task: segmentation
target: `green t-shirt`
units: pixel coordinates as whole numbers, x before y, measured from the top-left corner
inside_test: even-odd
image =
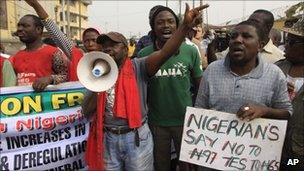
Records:
[[[202,71],[200,68],[200,58],[197,50],[193,47],[184,43],[183,42],[179,49],[179,53],[171,57],[166,63],[162,65],[159,71],[153,76],[149,82],[148,89],[148,103],[149,107],[148,118],[149,122],[155,125],[162,126],[182,126],[184,122],[184,118],[186,109],[186,106],[192,106],[192,101],[190,89],[191,83],[192,78],[197,78],[202,76]],[[153,46],[151,45],[141,50],[138,54],[139,57],[144,57],[149,55],[154,52]]]
[[[3,64],[2,73],[3,84],[2,86],[5,87],[16,86],[16,76],[13,68],[11,63],[7,60],[4,60]],[[2,82],[1,84],[0,82],[0,87],[1,87]]]

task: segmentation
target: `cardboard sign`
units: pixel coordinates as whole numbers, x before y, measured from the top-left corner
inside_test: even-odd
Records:
[[[217,111],[188,107],[186,112],[184,125],[182,142],[180,156],[180,160],[191,163],[211,168],[222,170],[279,170],[282,149],[284,141],[287,123],[287,120],[261,119],[255,119],[249,122],[239,120],[236,115]]]

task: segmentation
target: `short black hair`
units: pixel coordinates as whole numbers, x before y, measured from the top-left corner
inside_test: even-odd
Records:
[[[150,26],[153,31],[154,29],[154,25],[155,19],[158,14],[163,11],[167,11],[171,13],[174,17],[176,22],[177,28],[179,24],[179,19],[172,9],[169,8],[164,6],[159,6],[154,12],[151,18],[150,22]]]
[[[31,17],[33,20],[36,27],[40,27],[42,30],[43,33],[44,25],[39,17],[35,15],[29,14],[26,15],[22,17]]]
[[[267,26],[268,31],[270,31],[273,26],[274,22],[274,17],[272,13],[270,11],[262,9],[257,9],[259,10],[255,10],[253,13],[253,14],[256,13],[261,13],[265,15],[265,18],[263,18]]]
[[[155,19],[158,14],[163,11],[167,11],[171,13],[174,16],[176,23],[177,28],[179,25],[179,19],[172,9],[169,8],[164,6],[159,6],[153,14],[150,21],[149,20],[150,24],[149,22],[152,31],[151,34],[151,38],[154,45],[155,47],[156,34],[155,36],[154,27]]]
[[[165,7],[161,5],[157,5],[153,7],[152,7],[149,12],[149,22],[151,20],[154,13],[158,8],[163,7]]]
[[[265,40],[268,35],[265,30],[266,29],[259,24],[261,23],[259,23],[254,20],[246,20],[244,21],[239,23],[235,26],[246,25],[248,25],[254,27],[256,30],[256,32],[259,38],[259,41],[261,41]]]

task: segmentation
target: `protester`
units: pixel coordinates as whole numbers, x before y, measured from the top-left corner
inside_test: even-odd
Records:
[[[212,41],[213,39],[214,41],[215,35],[214,31],[215,32],[213,29],[209,29],[211,30],[207,30],[203,36],[202,45],[203,46],[205,51],[207,51],[208,44],[209,45]]]
[[[284,58],[284,52],[283,52],[274,45],[272,41],[269,37],[270,31],[272,29],[274,22],[274,17],[272,13],[269,11],[260,9],[255,11],[254,12],[249,18],[249,20],[253,20],[258,22],[259,23],[263,26],[265,26],[265,29],[267,36],[263,41],[267,42],[266,44],[261,51],[263,60],[264,60],[267,62],[273,63],[279,60]]]
[[[196,31],[195,28],[192,28],[192,29],[187,35],[185,39],[185,43],[188,45],[192,46],[196,49],[198,53],[200,58],[201,68],[202,70],[202,59],[203,57],[201,53],[202,52],[204,51],[200,48],[200,45],[198,41],[195,41],[197,40],[193,37],[196,35]]]
[[[269,32],[269,37],[272,41],[275,46],[278,47],[279,47],[279,46],[281,43],[282,35],[281,37],[281,32],[276,29],[271,29],[270,34]]]
[[[200,67],[201,69],[205,69],[207,66],[207,59],[205,59],[205,53],[203,49],[202,48],[201,41],[201,37],[199,40],[199,36],[201,36],[202,29],[201,31],[200,27],[201,29],[200,25],[199,27],[200,23],[199,25],[193,28],[192,29],[188,34],[185,40],[185,43],[194,47],[197,49],[200,59]],[[195,38],[196,37],[198,38]]]
[[[197,91],[202,73],[200,66],[200,57],[198,51],[193,47],[184,43],[183,42],[179,48],[166,63],[163,64],[155,75],[149,80],[148,97],[148,101],[149,113],[148,111],[149,125],[153,134],[154,148],[155,170],[169,170],[170,168],[171,140],[173,139],[175,148],[178,156],[179,156],[185,112],[186,110],[186,106],[192,106],[193,104],[190,90],[191,80],[195,88],[195,96]],[[159,7],[153,14],[150,21],[150,25],[152,30],[153,44],[143,49],[138,53],[138,57],[142,57],[147,56],[161,49],[167,41],[170,38],[174,36],[179,24],[178,18],[174,12],[170,8],[164,7]],[[180,161],[179,167],[183,170],[187,170],[188,165]]]
[[[148,31],[150,32],[146,35],[140,38],[136,45],[135,49],[133,53],[132,58],[137,57],[139,51],[145,47],[146,47],[152,44],[152,40],[151,35],[152,31]],[[149,24],[150,22],[150,21],[154,12],[158,9],[156,8],[163,7],[162,5],[157,5],[155,6],[150,9],[149,16]]]
[[[68,73],[67,68],[68,63],[65,55],[61,51],[54,47],[47,45],[43,44],[42,40],[43,26],[41,19],[34,15],[26,15],[18,21],[17,30],[17,36],[19,37],[20,41],[24,43],[26,47],[25,49],[18,52],[14,56],[10,57],[15,71],[17,75],[17,86],[28,85],[32,84],[33,89],[36,91],[41,91],[45,89],[49,84],[58,84],[67,81],[68,77]]]
[[[258,22],[264,29],[267,36],[265,37],[263,41],[267,42],[264,46],[260,51],[262,59],[267,62],[272,63],[284,58],[284,52],[282,51],[274,45],[272,41],[269,37],[270,30],[272,29],[274,22],[274,18],[273,14],[269,11],[261,9],[260,9],[253,12],[248,19],[248,20],[252,20]],[[208,52],[207,56],[209,64],[214,61],[221,58],[226,56],[229,50],[230,49],[226,49],[226,50],[216,55],[215,54],[216,52],[217,51]],[[215,48],[210,48],[210,50],[214,49]],[[214,55],[216,56],[215,58]]]
[[[262,26],[251,20],[248,20],[240,23],[232,30],[229,45],[229,51],[227,55],[224,59],[215,61],[208,66],[203,75],[195,105],[197,107],[232,113],[236,114],[241,120],[250,121],[257,118],[288,119],[292,111],[292,107],[288,97],[287,88],[287,83],[284,75],[280,69],[273,64],[268,63],[261,59],[261,54],[258,53],[264,45],[264,41],[266,36]],[[204,171],[215,170],[207,168],[203,168]]]
[[[282,119],[288,119],[292,110],[292,108],[288,97],[286,81],[283,73],[279,68],[272,64],[264,62],[258,52],[264,46],[264,41],[265,33],[261,27],[253,21],[246,21],[238,24],[233,30],[231,34],[231,38],[229,44],[229,51],[225,59],[214,62],[208,66],[207,70],[204,73],[196,101],[196,106],[198,107],[233,113],[242,119],[250,120],[261,117],[265,118]]]
[[[0,87],[4,87],[15,86],[16,84],[16,76],[13,68],[12,65],[8,59],[0,55],[0,70],[1,68],[0,76],[1,74],[0,83]]]
[[[219,30],[219,32],[211,42],[211,43],[208,44],[207,53],[208,64],[218,59],[222,59],[226,56],[228,52],[229,36],[228,32],[226,28],[223,28]]]
[[[203,29],[201,24],[197,25],[199,26],[194,27],[194,29],[196,32],[196,33],[192,39],[192,43],[193,42],[199,47],[201,59],[202,67],[205,70],[207,68],[208,64],[205,48],[203,44],[203,35],[205,34],[204,29]]]
[[[287,135],[285,141],[285,145],[283,153],[283,158],[281,166],[282,169],[288,167],[288,170],[295,171],[300,170],[304,170],[304,112],[304,107],[303,103],[304,95],[304,35],[304,19],[302,18],[291,28],[282,28],[287,34],[287,38],[285,48],[285,55],[286,59],[275,62],[280,67],[287,77],[288,81],[288,90],[290,97],[292,101],[293,109],[293,113],[289,121]],[[297,159],[300,161],[295,165],[287,165],[288,159]]]
[[[136,42],[135,38],[131,37],[133,38],[130,38],[128,46],[128,57],[132,57],[133,54],[135,49],[136,43]]]
[[[72,41],[65,36],[64,34],[58,27],[53,20],[49,19],[49,17],[47,13],[37,0],[25,0],[27,4],[34,8],[35,11],[42,21],[44,25],[52,37],[52,38],[56,43],[59,48],[64,52],[69,59],[70,60],[69,65],[69,81],[78,81],[77,70],[77,66],[79,61],[83,55],[83,51],[79,49],[74,46]],[[91,28],[87,28],[83,33],[83,38],[82,36],[84,47],[87,52],[100,50],[101,47],[96,42],[97,37],[101,34],[98,30],[99,29]]]
[[[98,93],[100,94],[90,92],[87,94],[82,105],[84,114],[88,115],[97,114],[93,116],[93,121],[88,140],[86,159],[90,170],[103,170],[103,154],[102,147],[105,151],[104,154],[105,170],[153,170],[153,144],[151,134],[148,126],[146,122],[147,116],[147,103],[146,105],[147,92],[146,88],[149,77],[152,77],[167,60],[176,52],[183,41],[187,33],[196,23],[201,16],[201,10],[209,5],[201,6],[189,11],[189,7],[187,3],[183,24],[180,26],[162,48],[155,52],[144,58],[136,58],[131,60],[127,56],[127,41],[120,33],[112,32],[99,36],[98,41],[102,46],[102,51],[109,54],[116,62],[119,68],[119,74],[116,86],[106,92]],[[105,130],[104,139],[103,138],[103,129]],[[103,140],[105,144],[102,144]]]
[[[86,52],[99,51],[101,50],[101,47],[96,41],[98,37],[101,33],[99,30],[100,29],[89,27],[91,28],[87,28],[83,33],[82,38],[84,47],[86,51]]]

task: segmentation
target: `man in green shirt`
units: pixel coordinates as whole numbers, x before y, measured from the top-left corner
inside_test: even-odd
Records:
[[[202,74],[202,70],[200,68],[200,57],[197,50],[193,47],[184,43],[183,42],[178,51],[165,63],[161,67],[155,75],[150,79],[148,90],[148,104],[149,108],[148,115],[148,119],[153,136],[154,142],[154,150],[155,170],[170,170],[171,139],[173,139],[175,148],[179,156],[182,134],[186,106],[193,106],[192,95],[190,90],[191,84],[194,86],[194,94],[196,94]],[[153,44],[141,50],[138,55],[140,57],[145,57],[162,48],[165,43],[172,35],[178,27],[178,19],[175,13],[170,8],[164,7],[159,7],[154,13],[150,22],[150,25],[152,29],[152,40]],[[188,166],[184,163],[180,163],[179,166],[181,170],[187,170]]]

